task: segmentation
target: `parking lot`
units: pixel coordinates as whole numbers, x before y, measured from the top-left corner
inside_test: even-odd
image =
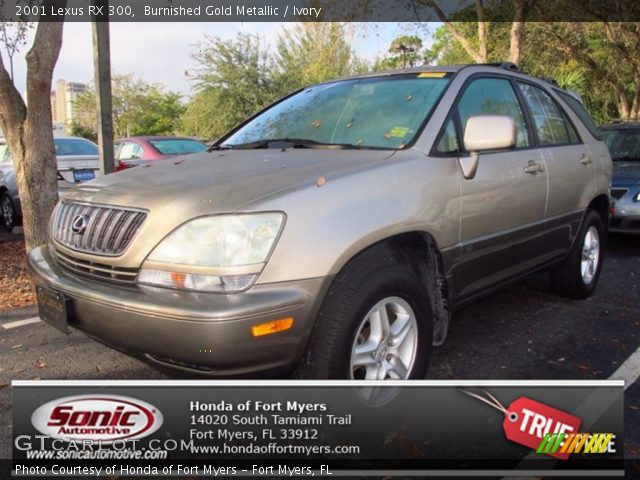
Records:
[[[436,350],[428,375],[429,379],[607,379],[640,347],[640,237],[611,237],[600,283],[595,295],[587,301],[574,301],[560,298],[548,292],[547,275],[540,274],[484,299],[456,314],[449,339],[444,346]],[[10,380],[23,379],[158,379],[167,377],[143,363],[105,347],[77,332],[67,336],[34,318],[37,314],[34,308],[28,307],[22,310],[0,313],[0,458],[10,457],[11,411],[11,397]],[[640,455],[640,384],[637,380],[626,392],[625,457],[637,459]],[[6,233],[0,237],[0,242],[10,240]]]

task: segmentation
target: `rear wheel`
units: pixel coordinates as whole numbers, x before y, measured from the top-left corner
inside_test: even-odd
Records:
[[[3,224],[6,229],[10,232],[19,222],[17,213],[10,196],[6,191],[0,197],[0,212]]]
[[[432,348],[433,325],[432,310],[419,277],[410,268],[386,253],[378,255],[365,255],[356,259],[336,277],[321,308],[303,359],[297,371],[297,375],[308,378],[361,379],[374,380],[424,378]]]
[[[552,287],[555,292],[563,296],[579,299],[588,298],[593,292],[597,284],[601,271],[603,251],[604,229],[601,217],[594,210],[589,210],[585,216],[581,229],[567,258],[550,272]]]

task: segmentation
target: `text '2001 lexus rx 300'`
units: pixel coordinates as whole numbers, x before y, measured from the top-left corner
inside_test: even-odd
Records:
[[[359,76],[306,87],[262,111],[218,141],[208,152],[160,162],[101,178],[77,187],[60,202],[52,216],[50,243],[29,253],[29,265],[37,285],[41,317],[62,329],[76,328],[105,343],[158,366],[212,376],[249,375],[294,371],[307,378],[401,379],[424,377],[433,347],[444,342],[453,310],[530,272],[548,268],[555,292],[575,298],[589,297],[598,281],[608,220],[611,158],[579,99],[553,85],[504,66],[477,65],[464,67],[429,67]]]

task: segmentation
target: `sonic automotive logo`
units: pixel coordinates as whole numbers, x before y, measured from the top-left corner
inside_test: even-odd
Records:
[[[87,440],[108,443],[120,440],[132,440],[144,438],[158,430],[163,423],[163,415],[157,408],[147,402],[124,396],[98,394],[100,395],[82,395],[66,397],[51,401],[37,408],[32,415],[31,422],[38,431],[53,438],[69,441],[80,441]]]

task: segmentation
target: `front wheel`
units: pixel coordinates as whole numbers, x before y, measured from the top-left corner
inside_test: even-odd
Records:
[[[594,210],[589,210],[586,214],[580,231],[567,258],[550,272],[552,288],[556,293],[570,298],[583,299],[589,297],[594,291],[601,272],[603,252],[604,228],[601,217]]]
[[[422,282],[412,269],[389,256],[378,255],[357,259],[336,277],[321,308],[303,359],[296,373],[304,378],[358,379],[372,380],[424,378],[432,350],[433,316],[429,300],[423,289]]]

